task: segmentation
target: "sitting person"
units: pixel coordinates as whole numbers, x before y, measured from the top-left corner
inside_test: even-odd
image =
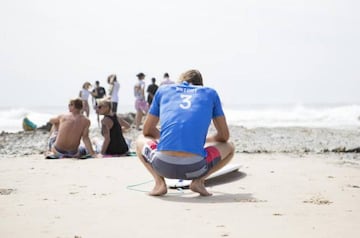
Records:
[[[130,127],[129,123],[123,119],[117,116],[117,114],[113,112],[111,107],[112,103],[109,99],[102,99],[98,100],[97,113],[104,116],[101,122],[101,130],[104,140],[102,144],[100,153],[103,155],[125,155],[129,150],[128,144],[127,144],[126,140],[123,135],[123,131],[127,131]]]
[[[88,154],[92,156],[96,156],[94,151],[90,140],[89,135],[90,120],[85,116],[81,113],[83,104],[81,98],[70,100],[68,107],[69,107],[69,113],[63,114],[56,117],[50,119],[50,123],[53,125],[53,129],[52,134],[49,140],[49,155],[61,158],[62,157],[69,157],[78,158],[84,155]],[[81,138],[85,146],[86,147],[80,146]]]

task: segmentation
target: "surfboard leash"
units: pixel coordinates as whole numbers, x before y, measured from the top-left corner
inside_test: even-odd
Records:
[[[140,192],[149,193],[150,191],[140,189],[136,188],[136,187],[147,184],[155,181],[153,180],[149,180],[147,181],[131,185],[128,185],[126,188],[130,190]],[[176,190],[181,193],[185,193],[184,192],[182,188],[177,188]],[[180,194],[178,193],[166,193],[169,194]]]

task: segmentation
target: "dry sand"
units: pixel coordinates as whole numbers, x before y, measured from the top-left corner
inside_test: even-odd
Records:
[[[0,237],[50,237],[69,238],[80,237],[85,238],[98,237],[187,237],[302,237],[339,237],[356,238],[360,236],[360,155],[354,153],[349,160],[349,154],[333,153],[317,154],[273,153],[251,154],[237,153],[232,163],[239,163],[243,166],[239,171],[208,181],[207,186],[214,195],[210,197],[200,197],[188,190],[170,190],[165,197],[151,197],[146,194],[153,186],[152,179],[135,157],[77,160],[70,159],[46,160],[40,155],[23,156],[12,158],[0,158]]]

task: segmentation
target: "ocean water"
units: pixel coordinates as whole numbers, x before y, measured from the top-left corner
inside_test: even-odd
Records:
[[[243,106],[234,106],[224,107],[227,118],[229,124],[240,125],[248,128],[263,127],[301,127],[324,128],[328,128],[351,129],[360,127],[360,104],[351,104],[333,105],[335,104],[327,105],[326,104],[320,105],[309,105],[297,104],[295,105],[265,105]]]
[[[8,107],[0,107],[0,132],[4,131],[7,132],[17,132],[23,130],[22,125],[22,121],[24,117],[28,117],[28,119],[34,123],[39,127],[45,125],[49,120],[51,118],[64,113],[68,112],[68,108],[66,104],[66,106],[49,106],[27,107],[10,108]],[[94,128],[98,126],[97,117],[93,109],[91,107],[90,112],[91,128]],[[119,105],[118,113],[122,113],[133,112],[134,110],[132,105]]]
[[[306,105],[299,104],[295,105],[224,105],[224,110],[229,124],[243,126],[247,128],[266,127],[309,127],[328,128],[351,129],[360,128],[360,104],[326,105]],[[45,125],[50,118],[67,111],[67,107],[62,107],[56,106],[50,107],[21,108],[8,108],[4,107],[0,108],[0,131],[13,132],[22,131],[22,119],[26,116],[38,126]],[[119,113],[135,112],[132,105],[119,105]],[[92,122],[92,128],[97,127],[97,122],[96,115],[93,110],[90,113],[90,118]]]

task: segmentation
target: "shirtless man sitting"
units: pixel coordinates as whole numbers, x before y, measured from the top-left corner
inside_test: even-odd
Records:
[[[89,137],[89,133],[90,121],[88,118],[81,114],[82,107],[82,103],[81,99],[72,99],[69,103],[69,113],[63,114],[56,117],[50,119],[50,122],[55,130],[49,142],[50,150],[50,155],[58,157],[69,157],[78,158],[84,155],[89,154],[94,157],[97,157],[94,151]],[[81,138],[86,148],[80,146]]]

